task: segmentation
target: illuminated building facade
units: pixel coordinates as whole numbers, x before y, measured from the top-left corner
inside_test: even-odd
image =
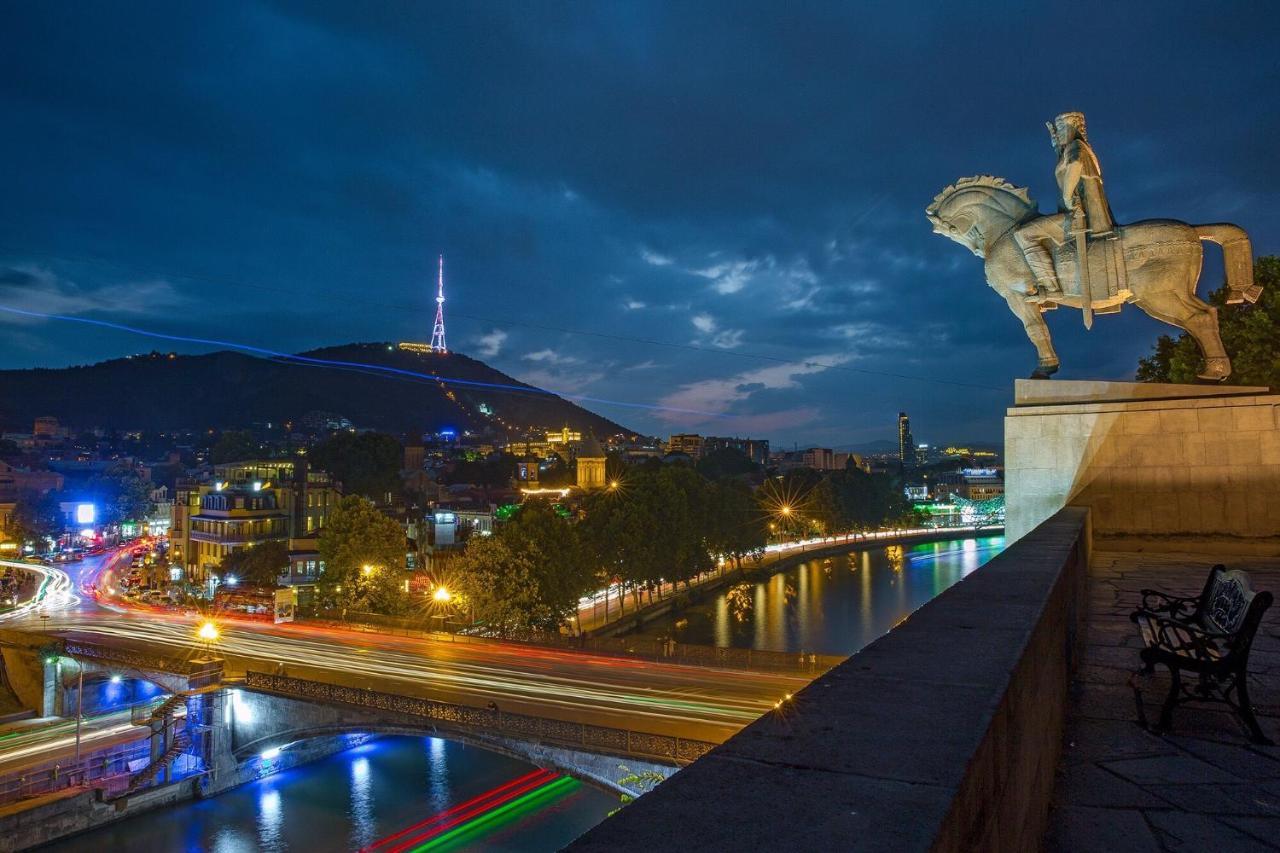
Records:
[[[176,486],[170,528],[170,560],[188,582],[202,584],[218,571],[222,560],[233,551],[270,541],[304,536],[320,530],[341,494],[326,472],[310,470],[304,460],[255,460],[215,466],[211,482],[181,482]]]
[[[587,439],[580,444],[577,449],[576,474],[576,483],[579,489],[586,490],[594,490],[606,488],[606,454],[594,436],[588,435]]]
[[[700,459],[704,451],[704,440],[701,435],[693,434],[676,434],[670,436],[667,448],[667,453],[683,453],[695,460]]]
[[[764,440],[747,438],[707,436],[703,441],[702,452],[708,454],[718,449],[727,448],[736,450],[757,464],[764,465],[768,464],[770,452],[769,440]]]

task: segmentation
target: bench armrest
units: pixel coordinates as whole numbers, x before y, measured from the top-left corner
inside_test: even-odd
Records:
[[[1224,645],[1230,647],[1237,635],[1207,631],[1193,624],[1169,618],[1162,614],[1150,611],[1139,610],[1135,612],[1134,617],[1144,617],[1150,627],[1155,647],[1162,650],[1208,662],[1219,660],[1225,654]]]
[[[1149,614],[1162,614],[1170,618],[1180,620],[1189,620],[1195,616],[1199,606],[1199,597],[1192,597],[1172,596],[1157,590],[1144,589],[1140,591],[1142,598],[1142,603],[1138,612],[1145,612]]]

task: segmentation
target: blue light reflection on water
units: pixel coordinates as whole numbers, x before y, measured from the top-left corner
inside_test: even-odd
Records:
[[[971,573],[1004,549],[1004,537],[995,536],[917,544],[874,547],[824,560],[814,559],[769,577],[724,587],[704,602],[675,615],[653,620],[643,630],[645,635],[670,636],[682,642],[747,648],[849,655],[892,628],[906,616]]]
[[[172,851],[211,851],[215,853],[269,853],[352,850],[416,823],[532,770],[532,765],[488,751],[439,738],[392,736],[371,741],[336,755],[254,781],[215,797],[153,811],[41,849],[58,853],[100,853],[105,850]],[[550,851],[562,848],[618,807],[617,797],[583,784],[569,795],[476,839],[468,849],[499,851]]]

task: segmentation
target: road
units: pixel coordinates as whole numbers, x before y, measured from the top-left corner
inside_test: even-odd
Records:
[[[0,734],[0,775],[12,773],[23,767],[57,761],[67,762],[74,758],[76,722],[73,718],[53,718],[36,725],[9,728]],[[149,729],[131,723],[131,710],[127,709],[84,718],[81,730],[81,744],[82,754],[116,745],[146,740]],[[157,705],[160,701],[152,701],[149,705]]]
[[[30,598],[15,605],[13,609],[0,615],[0,622],[13,622],[31,618],[42,612],[60,612],[77,607],[80,603],[74,591],[74,584],[66,572],[54,567],[22,562],[0,560],[0,567],[18,570],[34,575],[36,579],[35,585],[31,587],[32,593]]]
[[[540,647],[456,638],[407,638],[310,625],[275,625],[258,619],[222,617],[216,654],[224,658],[229,676],[251,669],[286,674],[481,707],[492,702],[507,711],[711,741],[723,740],[805,685],[809,679],[788,675],[679,666]],[[126,556],[114,552],[68,566],[80,594],[11,622],[9,626],[153,652],[163,649],[176,657],[204,655],[208,650],[194,635],[200,617],[129,604],[111,593],[116,583],[112,576]]]
[[[283,669],[289,675],[481,707],[493,702],[506,711],[720,742],[808,682],[805,678],[765,673],[687,667],[506,643],[398,637],[332,628],[303,627],[237,620],[223,620],[216,649],[233,677],[249,668],[271,673]],[[68,614],[51,618],[45,628],[63,635],[151,652],[163,647],[178,656],[203,655],[205,646],[195,638],[196,620],[167,613]]]

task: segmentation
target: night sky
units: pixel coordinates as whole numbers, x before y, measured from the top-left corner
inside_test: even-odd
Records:
[[[0,304],[291,351],[350,341],[429,340],[436,256],[445,253],[450,346],[548,389],[725,416],[591,406],[641,432],[697,431],[839,447],[894,436],[896,412],[910,411],[918,441],[998,440],[1013,378],[1029,374],[1036,357],[1019,324],[984,283],[979,259],[931,232],[922,209],[956,177],[989,172],[1028,186],[1045,211],[1054,207],[1053,154],[1043,123],[1062,110],[1084,110],[1118,221],[1158,217],[1244,225],[1259,255],[1280,251],[1280,11],[1274,3],[983,3],[978,5],[887,3],[530,3],[5,3],[0,38]],[[150,350],[208,351],[59,322],[0,316],[0,367],[65,366]],[[1085,334],[1077,310],[1048,315],[1067,378],[1128,378],[1164,326],[1130,306]],[[1221,283],[1220,254],[1211,247],[1201,294]]]

